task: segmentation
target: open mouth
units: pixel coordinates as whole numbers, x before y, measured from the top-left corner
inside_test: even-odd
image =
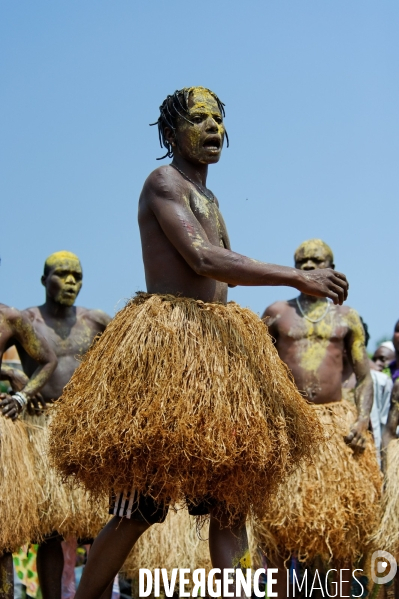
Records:
[[[214,151],[219,151],[221,147],[221,141],[219,137],[212,137],[214,138],[209,138],[204,142],[203,147],[204,147],[209,150]]]

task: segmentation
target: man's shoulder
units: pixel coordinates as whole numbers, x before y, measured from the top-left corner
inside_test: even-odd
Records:
[[[335,305],[334,308],[335,313],[342,318],[349,328],[358,328],[359,326],[363,326],[361,318],[358,312],[353,308],[347,305]]]
[[[171,165],[162,165],[150,173],[145,182],[143,188],[140,198],[140,202],[148,202],[157,197],[164,197],[168,199],[178,199],[181,195],[172,193],[176,186],[185,186],[187,182],[183,178]]]
[[[3,317],[8,320],[13,319],[20,317],[21,313],[19,310],[11,306],[8,306],[4,304],[0,303],[0,312]]]
[[[289,309],[293,307],[292,304],[293,300],[280,300],[282,301],[277,301],[267,307],[263,313],[262,317],[269,326],[276,323]]]
[[[276,315],[281,314],[294,307],[294,304],[295,300],[279,300],[268,306],[265,311],[265,314],[270,315]]]
[[[111,320],[111,318],[108,314],[103,311],[99,309],[89,309],[84,307],[76,306],[76,314],[78,319],[86,320],[97,326],[101,329],[104,329]]]
[[[33,307],[30,307],[25,309],[21,311],[21,315],[26,319],[33,323],[36,321],[43,321],[43,319],[38,305]]]

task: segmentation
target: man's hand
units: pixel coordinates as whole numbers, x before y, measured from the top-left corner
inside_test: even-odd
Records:
[[[44,412],[43,411],[47,409],[47,405],[41,394],[37,394],[32,398],[30,398],[26,409],[31,416],[40,415]]]
[[[20,406],[17,401],[7,394],[3,393],[0,396],[0,410],[3,416],[7,417],[14,421],[16,420],[20,411]]]
[[[344,436],[344,441],[353,449],[364,450],[366,445],[366,438],[365,436],[368,429],[369,423],[369,418],[363,418],[358,419],[354,424],[351,429],[350,433],[345,437]]]
[[[297,286],[298,290],[305,294],[320,297],[326,297],[332,300],[336,304],[342,304],[347,298],[349,285],[344,274],[338,272],[329,268],[324,269],[307,270],[297,270],[301,278]]]

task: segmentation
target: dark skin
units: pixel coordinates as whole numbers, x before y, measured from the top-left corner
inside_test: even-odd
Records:
[[[35,363],[35,367],[31,372],[28,379],[22,377],[11,367],[1,365],[1,380],[8,380],[14,391],[22,391],[37,409],[45,406],[38,394],[39,390],[46,384],[57,366],[57,357],[43,336],[36,333],[26,315],[13,308],[0,304],[0,356],[2,356],[5,350],[16,342]],[[2,415],[15,420],[20,410],[20,406],[10,395],[2,393],[0,397],[0,409]]]
[[[9,381],[14,391],[19,390],[24,392],[28,399],[35,401],[35,406],[39,407],[36,398],[38,392],[50,376],[56,367],[57,363],[56,357],[46,341],[36,335],[28,319],[16,309],[0,304],[0,367],[2,356],[7,347],[14,342],[18,341],[25,350],[36,362],[36,367],[29,379],[20,377],[19,384],[14,386],[16,376],[13,369],[5,366],[1,366],[1,379]],[[13,565],[11,553],[3,553],[0,557],[0,599],[12,599],[14,595],[13,578]],[[2,416],[15,420],[20,412],[20,406],[9,394],[0,394],[0,408]]]
[[[363,327],[357,313],[347,306],[331,306],[324,318],[317,323],[311,323],[302,315],[295,299],[284,302],[277,302],[266,309],[263,316],[268,325],[270,333],[275,340],[277,350],[281,358],[291,370],[298,389],[305,394],[308,400],[317,404],[323,404],[342,400],[342,377],[345,351],[356,377],[355,397],[358,410],[358,419],[345,440],[354,450],[364,447],[364,435],[368,428],[369,420],[373,397],[373,387],[365,344]],[[298,298],[303,310],[313,321],[319,319],[326,311],[327,304],[302,293]],[[317,268],[329,268],[333,266],[321,250],[319,255],[307,256],[299,256],[294,267],[303,270],[313,270]]]
[[[342,303],[347,297],[348,284],[343,274],[322,270],[306,273],[290,268],[258,262],[231,251],[227,230],[216,198],[213,203],[202,192],[212,195],[206,187],[208,165],[217,163],[220,158],[225,133],[222,116],[215,100],[210,94],[199,88],[190,94],[188,117],[193,124],[180,119],[176,131],[166,129],[165,134],[174,151],[173,165],[177,166],[185,175],[180,174],[172,165],[162,166],[151,173],[144,185],[139,202],[139,223],[147,288],[149,293],[180,295],[209,302],[227,302],[227,286],[246,285],[290,285],[320,297],[331,297],[335,303]],[[133,545],[149,526],[132,520],[114,517],[97,538],[91,552],[75,599],[96,599],[122,565]],[[209,540],[212,563],[215,568],[229,568],[248,553],[248,545],[244,515],[231,525],[218,505],[211,515]]]
[[[79,260],[69,253],[59,252],[51,258],[49,272],[40,279],[46,290],[46,300],[43,305],[27,309],[23,313],[36,331],[45,337],[57,356],[59,365],[42,389],[41,393],[46,403],[52,403],[60,398],[64,386],[68,383],[79,362],[78,357],[83,355],[89,348],[94,338],[102,333],[110,320],[110,316],[99,310],[91,310],[73,305],[82,285],[82,270]],[[37,567],[43,599],[61,599],[61,583],[64,560],[60,536],[55,534],[39,546],[37,560]],[[24,371],[28,376],[36,367],[35,361],[17,344],[18,350]],[[110,596],[110,589],[104,595],[104,599]]]
[[[309,322],[302,314],[296,300],[276,302],[265,310],[263,317],[268,325],[270,333],[275,340],[276,347],[281,358],[288,366],[300,391],[313,403],[322,404],[340,401],[342,397],[342,381],[344,366],[344,357],[348,361],[356,377],[355,396],[359,416],[344,441],[355,450],[363,450],[365,443],[365,434],[368,428],[373,398],[373,386],[365,344],[363,327],[357,313],[349,307],[337,305],[328,307],[325,301],[321,301],[314,297],[301,293],[299,299],[303,312],[316,323]],[[312,242],[296,255],[295,268],[308,271],[334,267],[328,253],[322,245]],[[279,596],[285,596],[285,570],[282,563],[277,564],[281,571],[279,578]],[[349,583],[348,589],[343,590],[343,594],[349,595]],[[341,564],[341,568],[349,567]]]

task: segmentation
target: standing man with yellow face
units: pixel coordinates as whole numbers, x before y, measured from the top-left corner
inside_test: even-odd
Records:
[[[68,382],[79,363],[78,358],[87,351],[95,337],[104,331],[111,317],[99,310],[91,310],[73,305],[81,289],[83,275],[80,260],[75,254],[67,251],[59,251],[49,256],[45,262],[43,275],[41,281],[46,291],[46,299],[43,305],[26,309],[23,313],[30,321],[37,333],[46,338],[58,359],[58,366],[41,391],[44,400],[49,404],[59,399],[65,386]],[[63,487],[55,489],[53,485],[54,475],[50,476],[50,470],[47,462],[38,449],[39,469],[48,493],[42,515],[43,533],[47,533],[47,540],[39,546],[37,564],[40,583],[44,599],[61,599],[61,582],[64,559],[61,545],[63,528],[68,521],[76,535],[92,536],[97,530],[91,530],[91,520],[95,520],[95,515],[88,512],[89,508],[87,502],[78,503],[77,495],[66,494],[68,506],[57,505],[61,491],[65,498]],[[22,347],[17,345],[25,374],[29,376],[38,366]],[[47,435],[47,421],[42,417],[39,430],[43,437]]]
[[[315,412],[325,426],[327,442],[320,445],[312,463],[297,471],[279,489],[259,531],[268,552],[285,559],[293,552],[310,561],[317,556],[332,558],[343,567],[351,567],[350,563],[366,549],[368,536],[377,522],[380,475],[372,440],[368,429],[373,397],[373,386],[365,344],[364,328],[357,312],[348,306],[334,305],[326,299],[321,299],[302,292],[293,300],[276,302],[266,309],[263,316],[275,343],[279,356],[288,366],[301,393],[312,403]],[[335,268],[332,249],[320,239],[312,239],[301,244],[295,252],[295,267],[302,272],[312,274],[317,269]],[[349,360],[356,378],[355,405],[342,399],[341,383],[345,353]]]
[[[145,181],[139,201],[139,224],[147,288],[118,313],[99,341],[92,347],[65,389],[52,432],[50,450],[60,470],[81,480],[95,494],[114,489],[115,495],[112,510],[114,517],[95,540],[77,594],[76,599],[98,599],[107,588],[140,535],[153,524],[164,520],[170,503],[185,502],[192,516],[210,514],[209,546],[213,566],[221,571],[248,567],[248,542],[245,527],[246,516],[252,508],[258,514],[266,510],[267,496],[291,467],[302,459],[318,439],[319,427],[310,407],[299,394],[277,354],[262,322],[254,313],[226,300],[229,285],[290,285],[310,295],[329,297],[339,304],[346,299],[348,285],[345,276],[330,269],[320,269],[310,273],[254,260],[233,251],[217,198],[207,186],[208,166],[219,161],[226,136],[223,104],[215,93],[201,86],[178,90],[163,101],[158,122],[160,140],[172,162],[153,171]]]

